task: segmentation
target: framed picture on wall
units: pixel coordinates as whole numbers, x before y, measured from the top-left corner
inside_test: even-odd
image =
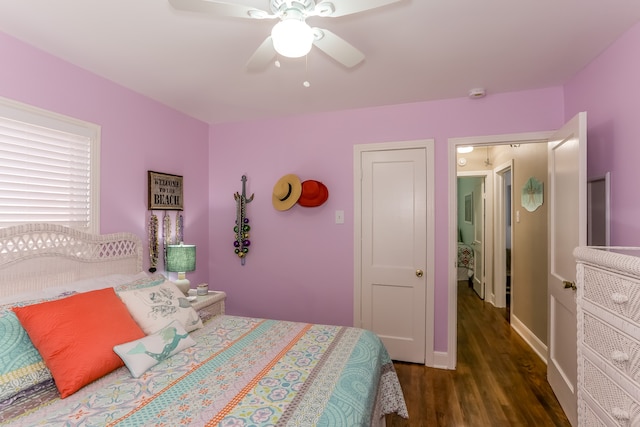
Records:
[[[473,224],[473,193],[470,193],[464,196],[464,220],[466,223]]]
[[[148,171],[148,210],[183,210],[183,177],[181,176],[161,173],[152,171]]]

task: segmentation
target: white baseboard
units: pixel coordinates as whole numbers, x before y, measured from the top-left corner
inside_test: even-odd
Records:
[[[433,359],[433,364],[431,367],[439,369],[443,369],[454,370],[456,366],[451,366],[452,362],[450,359],[448,352],[434,352]]]
[[[541,359],[546,365],[547,361],[547,355],[548,349],[546,345],[541,341],[515,316],[511,315],[511,326],[524,340]],[[427,366],[439,369],[455,370],[455,360],[452,360],[448,352],[440,352],[434,351],[432,360],[433,364],[427,364]]]
[[[516,317],[512,313],[511,318],[511,325],[514,330],[521,336],[538,356],[542,359],[545,364],[547,363],[547,359],[548,349],[546,345],[541,341]]]
[[[485,301],[489,303],[495,307],[495,303],[496,299],[495,298],[495,294],[493,293],[488,294],[486,293],[485,297]]]

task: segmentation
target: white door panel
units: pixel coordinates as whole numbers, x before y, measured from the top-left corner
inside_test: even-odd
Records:
[[[485,233],[486,216],[485,201],[485,178],[478,178],[473,191],[473,213],[474,235],[472,245],[474,256],[474,267],[473,286],[475,291],[481,299],[485,299],[485,285],[486,281],[485,266],[485,241],[484,237]]]
[[[426,267],[427,213],[426,150],[422,148],[363,152],[361,159],[362,176],[361,185],[361,279],[361,306],[362,326],[380,335],[393,360],[425,363],[426,275],[424,271]]]
[[[548,153],[549,182],[548,186],[549,210],[549,274],[548,283],[549,307],[548,380],[567,416],[573,425],[577,425],[577,397],[576,393],[577,373],[577,328],[575,291],[570,288],[565,288],[564,283],[576,283],[576,267],[573,251],[576,246],[586,245],[586,113],[580,113],[569,122],[550,139]]]

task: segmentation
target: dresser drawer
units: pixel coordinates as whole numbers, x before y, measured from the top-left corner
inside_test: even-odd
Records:
[[[634,382],[640,382],[640,344],[639,340],[628,335],[615,328],[589,313],[584,312],[584,333],[583,340],[585,344],[602,357],[611,365],[627,376]]]
[[[639,392],[638,388],[632,393],[633,397],[606,375],[588,359],[586,357],[583,361],[583,369],[584,391],[614,420],[621,426],[640,426],[640,403],[637,401]]]
[[[584,298],[607,308],[622,317],[630,320],[636,323],[640,321],[640,283],[607,271],[600,270],[589,266],[585,266],[584,271]]]

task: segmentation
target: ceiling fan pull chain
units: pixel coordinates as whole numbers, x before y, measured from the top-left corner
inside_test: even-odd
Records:
[[[310,86],[310,83],[308,77],[308,53],[305,57],[305,72],[306,78],[302,85],[307,88],[311,87]]]

